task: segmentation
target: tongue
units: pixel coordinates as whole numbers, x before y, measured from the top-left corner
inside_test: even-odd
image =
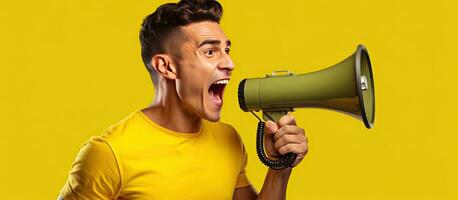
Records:
[[[215,90],[209,90],[209,93],[212,100],[219,102],[221,102],[221,98],[220,95],[215,92]]]
[[[214,103],[220,106],[222,105],[222,90],[224,89],[224,85],[212,84],[209,89],[209,93],[210,97],[213,102]]]

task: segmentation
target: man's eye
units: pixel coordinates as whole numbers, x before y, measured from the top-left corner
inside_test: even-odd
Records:
[[[230,53],[230,49],[228,48],[226,48],[225,51],[228,55]]]
[[[215,52],[213,49],[208,49],[210,50],[206,50],[205,53],[207,56],[213,56]]]

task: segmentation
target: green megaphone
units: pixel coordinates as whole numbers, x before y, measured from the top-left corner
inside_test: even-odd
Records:
[[[271,74],[261,78],[249,78],[241,81],[238,88],[238,98],[240,108],[246,112],[262,111],[263,119],[277,122],[280,118],[296,108],[321,108],[333,110],[347,114],[363,121],[366,127],[371,129],[374,125],[375,113],[375,102],[374,83],[369,55],[366,49],[363,45],[358,45],[356,52],[341,62],[323,70],[297,75],[285,70],[279,71],[275,71]],[[257,132],[257,150],[258,156],[261,162],[273,169],[283,169],[292,165],[296,157],[295,153],[290,153],[283,155],[279,160],[272,160],[267,157],[264,150],[264,122],[260,119]]]

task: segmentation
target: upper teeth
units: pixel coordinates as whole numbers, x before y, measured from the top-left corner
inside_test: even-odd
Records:
[[[215,82],[215,84],[228,84],[229,80],[225,79],[227,80],[220,80]]]

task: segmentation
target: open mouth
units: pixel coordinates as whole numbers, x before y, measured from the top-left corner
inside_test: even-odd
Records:
[[[208,90],[209,96],[210,96],[212,101],[218,106],[221,106],[222,104],[222,99],[225,87],[229,82],[229,79],[221,79],[216,81],[211,84]]]

